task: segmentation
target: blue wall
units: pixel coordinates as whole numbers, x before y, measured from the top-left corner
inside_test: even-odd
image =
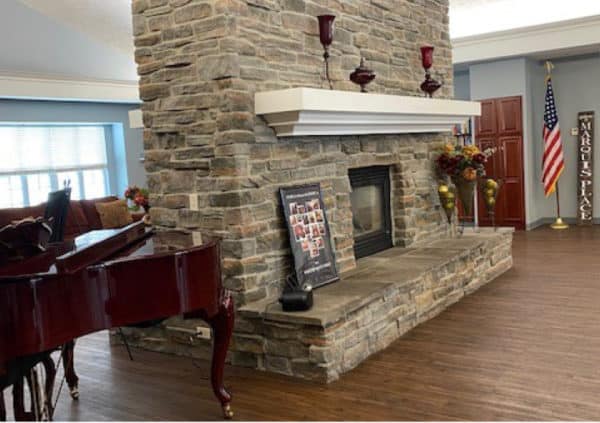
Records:
[[[143,165],[139,160],[143,153],[143,130],[129,128],[128,110],[139,108],[139,104],[119,104],[45,101],[11,100],[0,99],[0,122],[73,123],[88,123],[110,125],[109,137],[112,141],[113,160],[108,164],[111,175],[111,188],[112,194],[121,196],[127,184],[146,185],[146,177]]]
[[[523,108],[525,179],[527,225],[531,228],[553,221],[556,213],[555,196],[545,198],[541,181],[543,146],[542,134],[545,90],[545,62],[523,58],[517,58],[470,65],[468,72],[461,71],[454,74],[461,83],[457,93],[465,94],[469,86],[469,96],[474,100],[515,95],[521,95],[523,99]],[[577,191],[577,139],[570,134],[570,128],[577,127],[577,113],[583,111],[596,111],[596,129],[594,159],[595,167],[594,186],[596,190],[600,189],[600,148],[598,142],[600,135],[600,85],[594,82],[594,78],[600,70],[600,55],[595,54],[590,56],[571,57],[554,60],[553,84],[561,126],[561,130],[566,167],[559,183],[562,215],[569,220],[576,218]],[[597,223],[600,219],[600,195],[594,195],[594,217]]]
[[[467,70],[465,71],[458,71],[454,73],[454,97],[459,100],[471,100],[470,87],[470,78],[469,71]]]
[[[597,223],[600,217],[600,86],[596,81],[600,70],[600,55],[594,55],[553,60],[555,67],[553,71],[553,86],[560,123],[565,159],[565,169],[559,181],[561,205],[561,213],[568,218],[575,218],[577,214],[577,168],[578,164],[577,137],[571,135],[571,128],[578,127],[577,116],[579,112],[590,111],[595,111],[594,168],[594,184],[593,215]],[[541,180],[542,157],[543,151],[542,135],[545,92],[545,68],[543,63],[536,63],[532,71],[537,77],[537,82],[532,88],[535,108],[534,125],[536,144],[536,167],[539,171],[536,179]],[[547,199],[540,189],[537,199],[540,216],[553,216],[556,210],[554,195]]]

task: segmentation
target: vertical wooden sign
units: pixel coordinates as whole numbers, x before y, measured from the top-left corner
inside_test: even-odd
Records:
[[[578,225],[591,225],[593,222],[593,152],[594,130],[594,111],[588,112],[580,112],[578,115],[578,209]]]

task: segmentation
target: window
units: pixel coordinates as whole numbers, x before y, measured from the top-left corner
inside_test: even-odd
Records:
[[[0,208],[29,206],[45,202],[49,192],[62,188],[67,180],[71,187],[73,199],[95,198],[107,195],[109,190],[106,137],[104,126],[80,125],[82,126],[0,125]]]

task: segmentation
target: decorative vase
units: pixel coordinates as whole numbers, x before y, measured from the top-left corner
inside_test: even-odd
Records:
[[[495,227],[495,209],[497,204],[497,200],[498,194],[503,184],[503,180],[495,180],[492,178],[487,178],[484,180],[482,179],[480,183],[480,190],[482,197],[483,203],[485,207],[488,217],[490,217],[492,221],[492,226]]]
[[[139,206],[135,203],[133,199],[127,198],[127,205],[129,210],[133,212],[139,212],[140,210],[140,206]]]
[[[462,205],[464,213],[468,216],[472,215],[473,211],[474,194],[477,183],[477,179],[471,180],[467,180],[462,177],[458,176],[453,176],[452,180],[455,186],[458,197]]]
[[[446,215],[449,224],[451,224],[453,216],[456,210],[455,206],[456,200],[456,189],[455,187],[444,182],[442,182],[438,187],[438,194],[441,205]]]
[[[152,225],[152,222],[151,217],[149,213],[147,213],[143,216],[142,221],[143,221],[145,225],[150,226]]]
[[[370,69],[366,66],[364,57],[361,57],[360,65],[350,74],[350,80],[354,83],[360,86],[363,93],[367,92],[366,87],[368,84],[374,80],[376,76],[375,72]]]

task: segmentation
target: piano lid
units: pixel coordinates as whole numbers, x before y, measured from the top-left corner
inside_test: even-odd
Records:
[[[146,227],[144,223],[140,221],[118,229],[95,230],[81,235],[71,243],[67,244],[55,245],[46,252],[33,257],[0,267],[0,283],[3,278],[30,277],[43,274],[66,273],[75,273],[86,267],[110,258],[120,251],[151,236],[154,231],[150,228]]]

